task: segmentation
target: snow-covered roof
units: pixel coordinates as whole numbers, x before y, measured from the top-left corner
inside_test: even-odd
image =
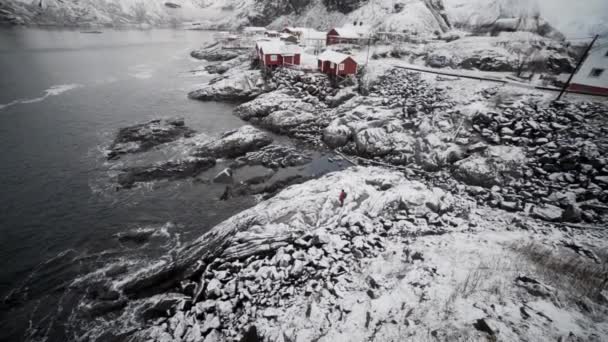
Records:
[[[322,39],[322,40],[326,39],[326,33],[324,32],[317,31],[313,29],[309,29],[303,33],[303,38],[306,39]]]
[[[264,27],[248,26],[243,29],[244,32],[262,32],[266,31],[266,28]]]
[[[258,49],[261,49],[264,54],[277,54],[286,55],[301,54],[301,48],[296,45],[286,44],[281,41],[274,40],[272,41],[258,41],[257,44]]]
[[[283,29],[292,32],[299,33],[300,36],[305,39],[324,39],[326,38],[326,34],[327,33],[318,31],[312,28],[300,27],[286,27]]]
[[[340,37],[347,38],[362,38],[367,35],[368,35],[370,31],[370,27],[368,26],[359,26],[349,25],[347,26],[335,28],[334,29],[338,34]]]
[[[299,32],[304,33],[306,31],[310,30],[309,28],[301,27],[285,27],[285,31],[286,30],[293,32]]]
[[[350,57],[352,58],[351,56],[331,50],[325,50],[324,52],[320,54],[317,58],[322,61],[329,61],[337,64],[341,63],[346,59]]]

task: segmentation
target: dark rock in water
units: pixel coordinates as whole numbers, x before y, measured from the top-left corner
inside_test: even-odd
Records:
[[[150,238],[153,235],[154,231],[150,229],[147,230],[143,229],[136,229],[126,232],[117,234],[118,240],[122,242],[132,242],[140,244],[147,242]]]
[[[205,71],[206,71],[211,74],[222,74],[229,70],[230,68],[229,66],[221,64],[215,64],[213,65],[209,65],[204,67]]]
[[[209,143],[200,148],[196,153],[197,156],[204,157],[227,158],[233,158],[241,156],[247,153],[258,149],[272,143],[273,139],[269,135],[262,131],[249,125],[247,125],[235,130],[229,131],[223,134],[219,139]]]
[[[214,166],[215,164],[215,159],[211,158],[202,158],[192,157],[187,159],[179,161],[170,161],[159,165],[148,167],[138,167],[126,170],[125,173],[119,175],[118,182],[123,188],[130,188],[136,183],[164,179],[169,179],[173,180],[196,176],[200,173]]]
[[[285,178],[286,179],[281,179],[255,192],[258,193],[266,193],[264,199],[270,198],[286,187],[296,184],[304,183],[308,178],[301,175],[295,175]]]
[[[195,50],[191,52],[191,56],[198,59],[204,59],[208,61],[225,61],[233,59],[239,56],[239,52],[238,51],[222,49],[220,48],[214,47],[212,48],[206,48]]]
[[[118,134],[110,148],[107,158],[112,159],[118,158],[121,154],[141,152],[146,151],[158,145],[173,141],[183,137],[188,137],[193,135],[194,131],[186,127],[183,119],[167,119],[165,120],[155,120],[145,123],[123,128],[119,130]]]
[[[181,5],[175,3],[169,2],[165,2],[164,5],[166,7],[174,9],[181,8]]]

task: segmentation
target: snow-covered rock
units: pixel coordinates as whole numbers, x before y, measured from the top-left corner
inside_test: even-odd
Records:
[[[146,123],[134,125],[120,129],[114,141],[109,148],[107,155],[108,159],[114,159],[123,154],[129,153],[144,152],[156,146],[176,140],[185,137],[189,137],[193,135],[194,131],[185,126],[184,119],[157,119]]]
[[[195,154],[199,156],[210,156],[218,158],[234,158],[244,155],[248,152],[256,150],[272,143],[273,139],[266,133],[250,125],[245,125],[238,129],[226,132],[218,139],[201,146]]]
[[[526,158],[522,149],[517,147],[499,146],[491,146],[482,154],[475,154],[454,164],[456,168],[454,176],[469,184],[490,187],[494,185],[504,184],[508,178],[522,177],[520,168],[525,162]]]

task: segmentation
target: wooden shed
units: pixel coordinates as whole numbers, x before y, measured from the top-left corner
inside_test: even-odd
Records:
[[[326,37],[326,45],[343,44],[341,43],[352,44],[359,44],[363,42],[369,38],[369,28],[366,26],[348,26],[346,27],[334,28],[327,32]]]
[[[258,41],[256,44],[256,54],[262,65],[267,68],[273,68],[285,65],[300,65],[301,53],[301,49],[296,45],[291,45],[275,40],[270,41]]]
[[[341,53],[330,50],[326,50],[317,57],[319,71],[328,75],[342,76],[342,77],[356,74],[358,66],[357,62],[351,56]]]

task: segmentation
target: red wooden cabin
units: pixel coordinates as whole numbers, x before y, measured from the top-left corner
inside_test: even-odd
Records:
[[[262,65],[267,68],[273,68],[285,65],[300,65],[301,53],[301,49],[295,45],[289,45],[279,41],[274,40],[272,41],[258,41],[256,44],[256,54]]]
[[[350,27],[334,28],[329,31],[326,35],[326,45],[341,44],[356,44],[361,42],[366,39],[366,35],[367,27],[359,26],[352,26]]]
[[[318,67],[321,72],[330,75],[341,76],[343,77],[356,74],[358,65],[357,63],[351,56],[330,50],[326,50],[317,57],[318,63]]]

